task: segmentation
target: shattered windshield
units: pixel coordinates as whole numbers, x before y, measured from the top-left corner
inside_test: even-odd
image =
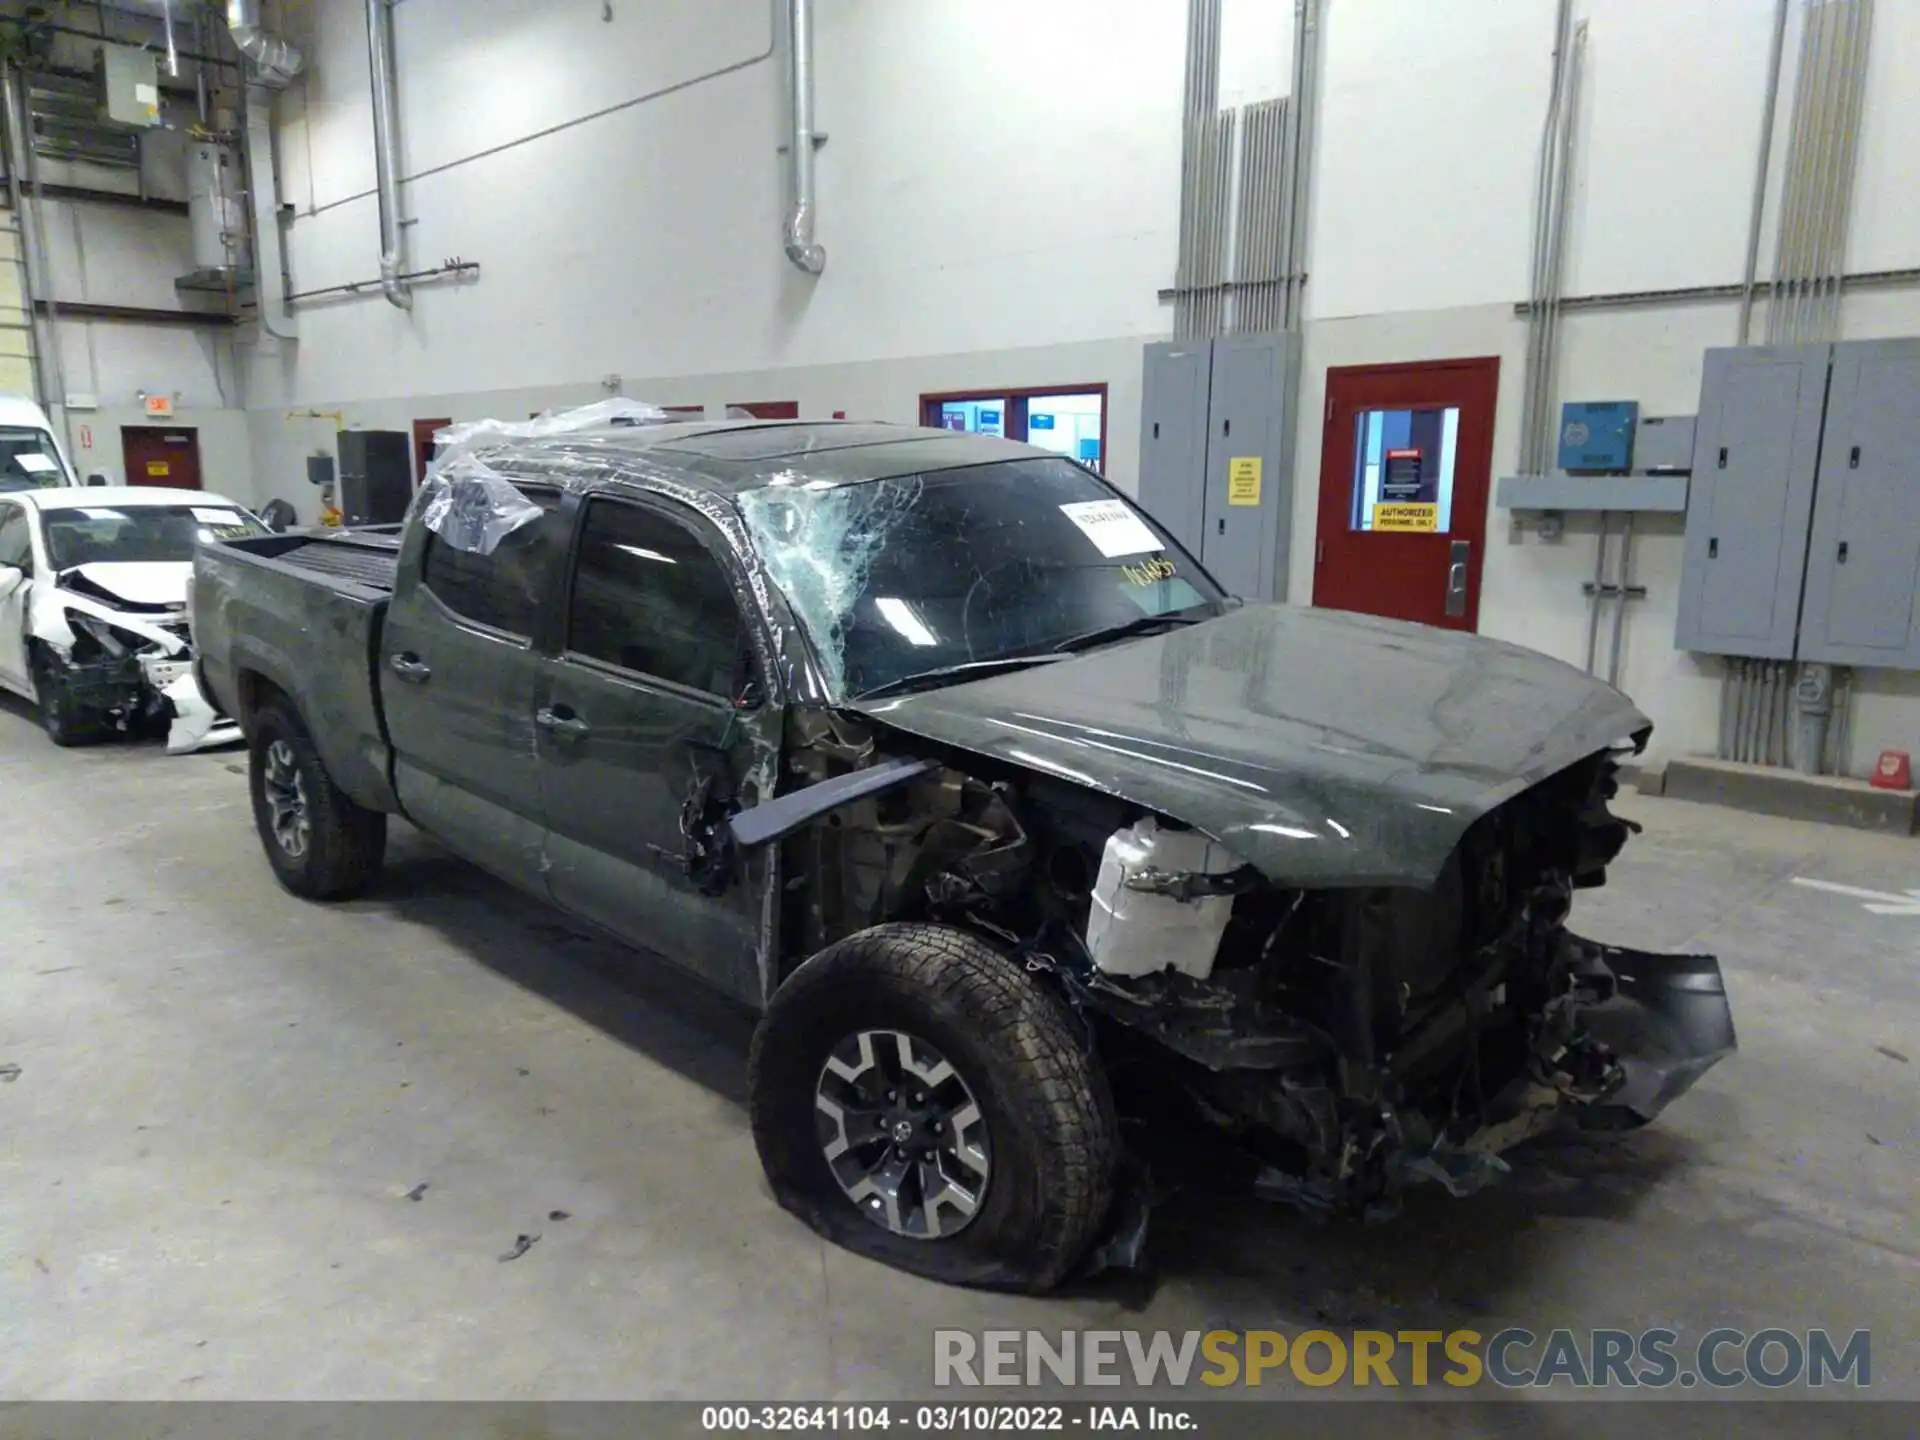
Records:
[[[205,505],[97,507],[51,510],[43,513],[44,533],[51,565],[56,571],[94,563],[192,562],[197,542],[232,539],[269,533],[254,517],[236,507],[209,503]]]
[[[58,487],[69,482],[51,435],[43,429],[0,427],[0,491],[14,491]]]
[[[1223,594],[1169,535],[1091,474],[1066,460],[1030,459],[836,486],[795,476],[740,495],[740,506],[768,571],[809,633],[834,693],[852,697],[945,667],[1042,654],[1108,630],[1137,629],[1152,617],[1204,618],[1220,611]]]

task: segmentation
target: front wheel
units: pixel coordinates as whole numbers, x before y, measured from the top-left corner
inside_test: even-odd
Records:
[[[313,899],[343,899],[363,889],[378,874],[384,855],[386,816],[358,805],[332,782],[302,721],[285,701],[274,701],[255,717],[249,743],[249,786],[259,836],[277,879],[294,894]]]
[[[757,1148],[777,1199],[826,1237],[851,1250],[932,1279],[996,1288],[1043,1292],[1067,1275],[1107,1218],[1118,1148],[1117,1124],[1104,1072],[1079,1035],[1062,1000],[1016,963],[970,932],[927,924],[888,924],[848,937],[811,958],[778,990],[754,1038],[750,1070],[751,1114]]]
[[[108,727],[103,716],[86,708],[77,700],[71,675],[62,663],[42,650],[36,654],[33,670],[33,679],[37,707],[44,730],[55,745],[69,748],[94,742],[105,736]]]

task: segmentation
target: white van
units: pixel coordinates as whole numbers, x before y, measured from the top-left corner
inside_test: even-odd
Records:
[[[49,417],[39,405],[24,397],[0,395],[0,492],[73,486],[82,484],[53,431]]]

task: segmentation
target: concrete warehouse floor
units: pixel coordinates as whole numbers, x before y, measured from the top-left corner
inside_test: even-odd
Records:
[[[1561,1145],[1522,1156],[1509,1184],[1464,1202],[1422,1193],[1391,1226],[1317,1225],[1282,1209],[1189,1192],[1155,1214],[1156,1280],[1106,1279],[1046,1301],[943,1289],[829,1249],[769,1200],[741,1108],[748,1023],[630,952],[587,938],[401,827],[386,880],[369,899],[328,909],[294,900],[273,883],[252,831],[238,751],[173,759],[151,744],[56,751],[20,702],[0,706],[0,1259],[0,1398],[927,1398],[935,1327],[1384,1329],[1525,1326],[1871,1328],[1874,1394],[1920,1399],[1915,1211],[1920,1189],[1920,915],[1871,915],[1858,897],[1792,884],[1800,876],[1885,892],[1920,885],[1917,843],[1632,796],[1621,808],[1647,825],[1604,890],[1579,900],[1586,932],[1635,945],[1716,950],[1729,973],[1742,1048],[1647,1132],[1608,1147]],[[538,1241],[505,1264],[520,1234]]]

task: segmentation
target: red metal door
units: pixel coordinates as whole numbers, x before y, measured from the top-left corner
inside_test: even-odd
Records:
[[[453,424],[449,417],[412,420],[412,438],[415,457],[414,480],[416,487],[424,478],[427,466],[432,459],[436,446],[434,437],[437,431]]]
[[[196,430],[191,428],[128,427],[122,427],[123,460],[128,485],[200,490],[202,485]]]
[[[1499,371],[1498,357],[1331,369],[1328,375],[1313,599],[1316,605],[1476,631],[1491,474],[1493,430]]]

